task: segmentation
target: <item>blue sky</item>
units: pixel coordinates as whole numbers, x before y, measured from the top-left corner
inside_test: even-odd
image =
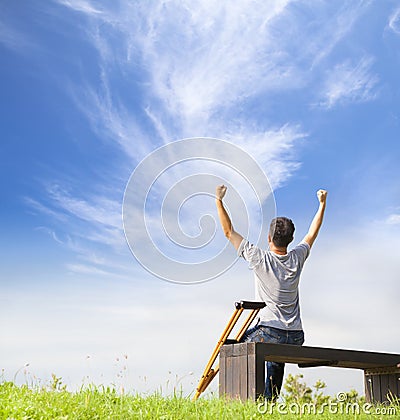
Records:
[[[306,1],[178,2],[96,2],[88,0],[41,1],[26,2],[3,1],[0,6],[1,162],[2,197],[1,336],[0,359],[7,379],[28,362],[26,377],[47,380],[54,371],[72,387],[85,381],[114,382],[142,392],[178,382],[190,393],[236,300],[253,296],[252,276],[242,261],[213,281],[191,286],[166,283],[148,273],[131,255],[124,236],[121,213],[124,192],[131,173],[144,158],[159,147],[190,137],[212,137],[228,141],[251,155],[263,169],[273,188],[278,212],[294,218],[298,241],[305,233],[316,208],[315,191],[321,187],[329,190],[327,215],[321,235],[306,266],[301,287],[301,303],[307,344],[397,352],[400,344],[395,310],[398,296],[400,205],[399,175],[400,94],[400,9],[396,1]],[[318,369],[304,372],[310,383],[321,376],[334,392],[353,387],[363,390],[360,372]],[[215,215],[212,200],[203,203],[207,212]],[[187,212],[182,223],[187,229],[194,223]],[[234,202],[232,208],[235,227],[242,222],[236,212]],[[217,244],[225,244],[220,231],[215,232]],[[166,349],[161,358],[157,356],[160,341]],[[168,253],[180,252],[166,241]],[[244,193],[243,199],[251,209],[250,198]],[[184,177],[190,175],[190,168],[183,168]],[[172,187],[164,180],[165,191]]]

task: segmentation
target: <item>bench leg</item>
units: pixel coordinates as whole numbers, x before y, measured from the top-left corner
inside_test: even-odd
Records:
[[[246,343],[248,347],[249,345],[247,358],[248,364],[248,399],[255,401],[260,397],[264,395],[265,387],[265,361],[264,356],[257,352],[258,347],[255,344],[257,343]]]
[[[383,403],[400,397],[400,369],[395,367],[391,368],[382,368],[368,369],[364,370],[364,382],[366,401],[370,403]]]
[[[250,400],[256,401],[259,396],[264,394],[265,384],[265,364],[264,357],[257,353],[257,348],[254,343],[239,343],[241,344],[227,345],[222,346],[220,354],[220,364],[219,393],[220,397],[235,399],[239,399],[243,401]]]

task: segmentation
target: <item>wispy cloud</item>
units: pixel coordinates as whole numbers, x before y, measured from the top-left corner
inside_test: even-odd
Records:
[[[40,47],[29,39],[29,37],[22,31],[20,31],[16,26],[11,26],[5,22],[0,18],[0,44],[13,51],[23,54],[30,54],[34,51],[39,51]]]
[[[326,2],[320,2],[316,10],[319,15],[306,21],[289,0],[269,2],[241,2],[234,5],[221,2],[162,2],[137,5],[121,3],[118,9],[110,8],[99,11],[88,1],[79,0],[71,1],[63,0],[61,4],[84,13],[89,20],[88,30],[89,40],[99,53],[102,85],[100,93],[98,87],[86,89],[87,100],[80,109],[86,110],[88,118],[112,133],[121,146],[131,152],[147,140],[138,129],[137,119],[111,92],[115,88],[112,75],[116,68],[123,69],[123,76],[129,75],[133,79],[137,68],[141,67],[143,83],[147,84],[141,99],[143,108],[160,140],[164,142],[182,137],[222,135],[231,128],[232,115],[240,115],[242,102],[266,93],[300,88],[312,82],[308,71],[330,54],[333,49],[351,30],[357,20],[368,7],[370,1],[348,2],[339,9]],[[366,99],[359,87],[349,97]],[[247,116],[240,116],[243,127],[249,122]],[[341,76],[348,78],[349,69],[345,66]],[[120,40],[118,46],[113,43],[114,35]],[[144,140],[135,142],[136,147],[132,147],[132,138]],[[137,92],[138,86],[131,83],[131,89]],[[295,45],[299,53],[293,55]],[[262,131],[271,127],[264,126]]]
[[[244,111],[246,102],[267,98],[271,95],[306,88],[315,78],[319,81],[318,67],[348,33],[368,5],[369,1],[349,2],[337,10],[328,2],[319,2],[316,14],[308,24],[298,12],[298,5],[289,0],[229,2],[185,2],[166,1],[135,4],[126,2],[99,5],[89,0],[58,0],[59,4],[74,12],[80,13],[88,20],[83,35],[98,54],[98,79],[70,84],[68,90],[80,110],[87,118],[98,137],[113,142],[122,151],[125,158],[124,169],[128,166],[134,167],[141,159],[158,146],[185,137],[219,137],[238,145],[254,156],[263,167],[268,168],[268,176],[274,188],[278,188],[294,174],[300,165],[296,151],[307,136],[306,131],[296,122],[289,121],[276,123],[267,119],[261,120]],[[74,218],[77,226],[87,222],[80,236],[104,246],[118,242],[121,236],[120,203],[100,194],[91,194],[83,200],[60,190],[49,190],[49,196],[54,205],[51,211],[55,212],[56,208]],[[372,99],[378,79],[369,73],[373,60],[367,57],[355,65],[348,61],[335,65],[333,73],[328,73],[322,96],[322,106],[328,108],[349,102],[360,102]],[[307,5],[301,4],[305,11],[311,13]]]
[[[325,3],[321,3],[319,6],[325,9],[325,19],[321,19],[317,22],[313,22],[313,26],[318,25],[320,31],[318,36],[313,41],[311,36],[311,44],[304,48],[311,52],[314,57],[312,61],[312,67],[319,64],[322,60],[329,56],[337,45],[349,34],[358,20],[367,10],[372,1],[370,0],[359,0],[357,1],[348,1],[343,3],[338,10],[336,4],[332,2],[329,6]],[[334,7],[333,11],[330,7]],[[314,8],[314,4],[311,6]]]
[[[388,25],[391,30],[395,33],[399,35],[400,35],[400,8],[397,8],[391,15],[389,18]]]
[[[376,86],[379,80],[377,76],[370,71],[373,64],[373,59],[368,57],[364,57],[356,64],[347,61],[334,67],[329,73],[322,92],[323,101],[319,104],[323,107],[331,108],[340,104],[367,102],[375,98],[377,94]]]
[[[150,71],[153,92],[181,123],[184,131],[196,128],[196,124],[207,124],[212,116],[219,111],[234,107],[243,100],[269,88],[280,89],[291,83],[292,71],[285,54],[279,50],[279,45],[274,44],[274,37],[271,33],[271,22],[285,10],[290,1],[274,1],[267,4],[263,2],[254,3],[242,2],[235,5],[219,2],[186,3],[182,8],[175,3],[165,3],[162,7],[152,8],[144,17],[147,29],[139,36],[143,58]]]
[[[115,86],[112,75],[115,67],[123,68],[125,74],[133,76],[136,69],[140,66],[146,87],[142,99],[142,107],[159,138],[164,142],[183,137],[198,135],[215,136],[215,128],[229,127],[231,116],[244,100],[267,90],[287,89],[295,84],[296,75],[287,55],[280,47],[271,31],[271,22],[285,10],[290,1],[275,1],[271,3],[258,2],[256,6],[245,1],[236,5],[210,2],[188,3],[163,2],[146,4],[139,7],[124,2],[118,13],[111,9],[99,16],[90,10],[84,13],[90,20],[89,39],[100,55],[99,66],[101,70],[102,89],[86,87],[86,99],[82,102],[81,87],[76,96],[82,104],[81,108],[91,121],[111,132],[123,148],[132,150],[133,137],[142,140],[135,143],[135,149],[146,141],[146,137],[138,133],[137,120],[111,92]],[[112,46],[112,32],[117,35],[125,49]],[[139,87],[133,82],[129,84],[137,96]],[[87,2],[80,8],[77,0],[74,4],[74,10],[83,9]],[[135,61],[131,57],[131,51],[135,51]]]
[[[257,158],[257,162],[264,168],[267,174],[273,190],[279,188],[284,182],[288,180],[291,176],[299,167],[300,163],[296,161],[296,146],[307,138],[307,133],[303,132],[299,126],[287,124],[284,126],[263,131],[251,125],[232,127],[232,131],[225,133],[226,139],[234,141],[252,156]]]
[[[386,223],[390,225],[395,225],[400,224],[400,215],[399,213],[395,213],[390,215],[386,218]]]
[[[70,195],[67,191],[64,190],[57,185],[53,185],[48,190],[49,195],[54,203],[65,212],[67,212],[86,222],[100,223],[106,227],[117,228],[120,226],[120,220],[118,216],[120,208],[119,204],[113,200],[108,199],[104,197],[97,197],[85,199],[79,199]]]
[[[78,12],[82,12],[86,14],[94,15],[98,15],[103,13],[102,11],[93,6],[91,2],[90,1],[82,0],[58,0],[59,3],[69,8]]]
[[[88,83],[83,86],[69,86],[69,92],[100,138],[112,139],[124,153],[133,166],[156,146],[183,137],[204,136],[224,138],[239,145],[262,160],[261,164],[268,163],[268,175],[277,187],[290,176],[296,168],[294,149],[297,140],[304,137],[300,127],[288,124],[279,128],[256,124],[245,117],[237,117],[237,109],[243,101],[269,90],[286,89],[294,84],[296,76],[288,57],[274,41],[276,36],[271,33],[271,24],[289,5],[291,1],[258,2],[256,6],[250,2],[244,2],[236,5],[210,2],[190,3],[164,2],[143,4],[139,6],[124,2],[117,8],[100,9],[89,1],[61,0],[60,4],[85,15],[89,22],[86,35],[98,53],[100,85]],[[105,197],[91,195],[84,200],[76,198],[61,189],[51,189],[48,194],[55,207],[75,218],[78,226],[82,220],[88,223],[83,236],[100,244],[109,244],[110,230],[118,236],[120,203],[113,204]],[[122,77],[137,100],[134,108],[128,106],[118,93],[118,78]],[[140,70],[145,88],[133,76]],[[115,35],[119,36],[119,46],[115,45]]]
[[[97,193],[87,194],[83,197],[77,197],[78,193],[69,191],[57,184],[51,184],[46,187],[47,195],[42,201],[26,198],[25,202],[32,208],[41,213],[45,214],[55,221],[57,227],[52,229],[45,227],[38,227],[50,235],[56,242],[64,246],[75,254],[78,259],[85,263],[67,263],[67,269],[78,273],[97,274],[120,275],[128,273],[129,269],[123,262],[124,258],[129,254],[122,227],[121,210],[121,201]],[[67,225],[66,233],[61,233]]]

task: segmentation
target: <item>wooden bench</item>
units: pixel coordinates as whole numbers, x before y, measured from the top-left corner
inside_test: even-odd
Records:
[[[301,367],[331,366],[341,368],[362,369],[364,373],[365,394],[367,402],[383,402],[387,400],[388,393],[400,399],[400,368],[396,366],[400,363],[400,354],[394,354],[315,347],[282,344],[261,343],[249,343],[225,344],[220,348],[219,383],[219,396],[244,400],[255,400],[264,393],[265,383],[265,361],[271,361],[297,364]]]

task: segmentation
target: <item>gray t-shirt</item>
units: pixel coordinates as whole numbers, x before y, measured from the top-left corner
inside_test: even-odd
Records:
[[[286,330],[302,330],[302,325],[300,316],[299,297],[298,287],[301,273],[304,263],[310,252],[310,247],[306,242],[302,242],[285,255],[279,255],[267,250],[263,250],[243,239],[238,249],[238,255],[244,258],[249,264],[249,268],[253,270],[255,278],[256,299],[266,303],[266,307],[260,311],[260,324]]]

